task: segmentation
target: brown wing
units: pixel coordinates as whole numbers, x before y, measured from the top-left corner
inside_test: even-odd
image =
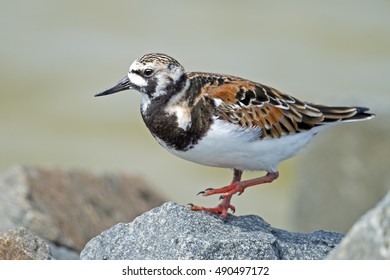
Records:
[[[305,131],[322,124],[337,121],[346,121],[348,120],[369,118],[371,115],[364,112],[368,109],[357,107],[330,107],[303,102],[293,97],[273,88],[236,77],[221,75],[202,73],[192,73],[192,76],[203,81],[202,92],[199,96],[204,96],[212,99],[216,105],[215,113],[218,118],[237,124],[244,128],[260,127],[262,131],[261,138],[278,138],[284,135]]]

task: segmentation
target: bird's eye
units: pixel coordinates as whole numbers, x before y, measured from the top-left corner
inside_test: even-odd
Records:
[[[153,73],[154,71],[151,69],[145,69],[144,72],[144,74],[146,77],[150,77]]]

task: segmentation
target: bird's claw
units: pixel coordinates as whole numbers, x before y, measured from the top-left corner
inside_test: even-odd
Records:
[[[191,210],[193,209],[195,205],[192,203],[188,203],[187,206],[188,209]]]
[[[231,210],[234,215],[235,211],[235,207],[233,205],[229,205],[228,208],[231,209]]]
[[[211,190],[213,190],[213,188],[208,188],[204,190],[197,193],[197,195],[201,195],[200,194],[204,196],[205,196],[209,195],[206,193]]]

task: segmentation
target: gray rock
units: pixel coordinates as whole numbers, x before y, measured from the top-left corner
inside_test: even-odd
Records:
[[[278,229],[272,227],[258,216],[251,215],[238,217],[231,215],[224,221],[209,213],[189,211],[186,207],[169,202],[144,214],[128,224],[120,223],[109,229],[91,240],[81,253],[81,259],[324,259],[331,250],[339,243],[344,235],[332,232],[318,231],[311,233],[293,233]]]
[[[371,210],[364,215],[356,222],[340,244],[329,256],[330,259],[390,259],[390,191],[382,201],[378,203],[376,207]]]
[[[92,237],[121,221],[129,221],[152,208],[163,203],[164,199],[158,194],[143,180],[139,177],[124,173],[108,174],[97,174],[83,170],[50,168],[43,168],[28,166],[17,166],[10,169],[0,176],[0,231],[21,226],[30,230],[42,238],[62,247],[79,252]],[[53,252],[65,252],[59,248],[53,248]]]
[[[48,245],[40,238],[24,228],[16,228],[4,232],[0,232],[0,260],[44,260],[53,259]]]

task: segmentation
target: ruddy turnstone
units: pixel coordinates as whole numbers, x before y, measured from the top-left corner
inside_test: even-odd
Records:
[[[219,214],[221,218],[226,218],[228,209],[235,211],[235,207],[230,203],[233,195],[243,193],[246,188],[265,183],[269,183],[279,177],[278,164],[296,154],[319,132],[329,127],[346,122],[366,120],[375,116],[367,112],[369,108],[359,107],[332,107],[302,101],[271,87],[234,76],[199,72],[186,72],[181,64],[170,56],[159,53],[152,53],[141,56],[132,63],[126,76],[115,85],[94,96],[102,96],[126,90],[133,89],[141,93],[141,112],[144,122],[160,145],[173,154],[184,159],[204,165],[217,167],[230,168],[234,170],[232,183],[224,187],[215,189],[210,188],[200,192],[204,196],[220,194],[221,203],[213,209],[190,204],[191,210],[202,210]],[[245,181],[240,181],[244,170],[259,170],[268,172],[265,176]]]

